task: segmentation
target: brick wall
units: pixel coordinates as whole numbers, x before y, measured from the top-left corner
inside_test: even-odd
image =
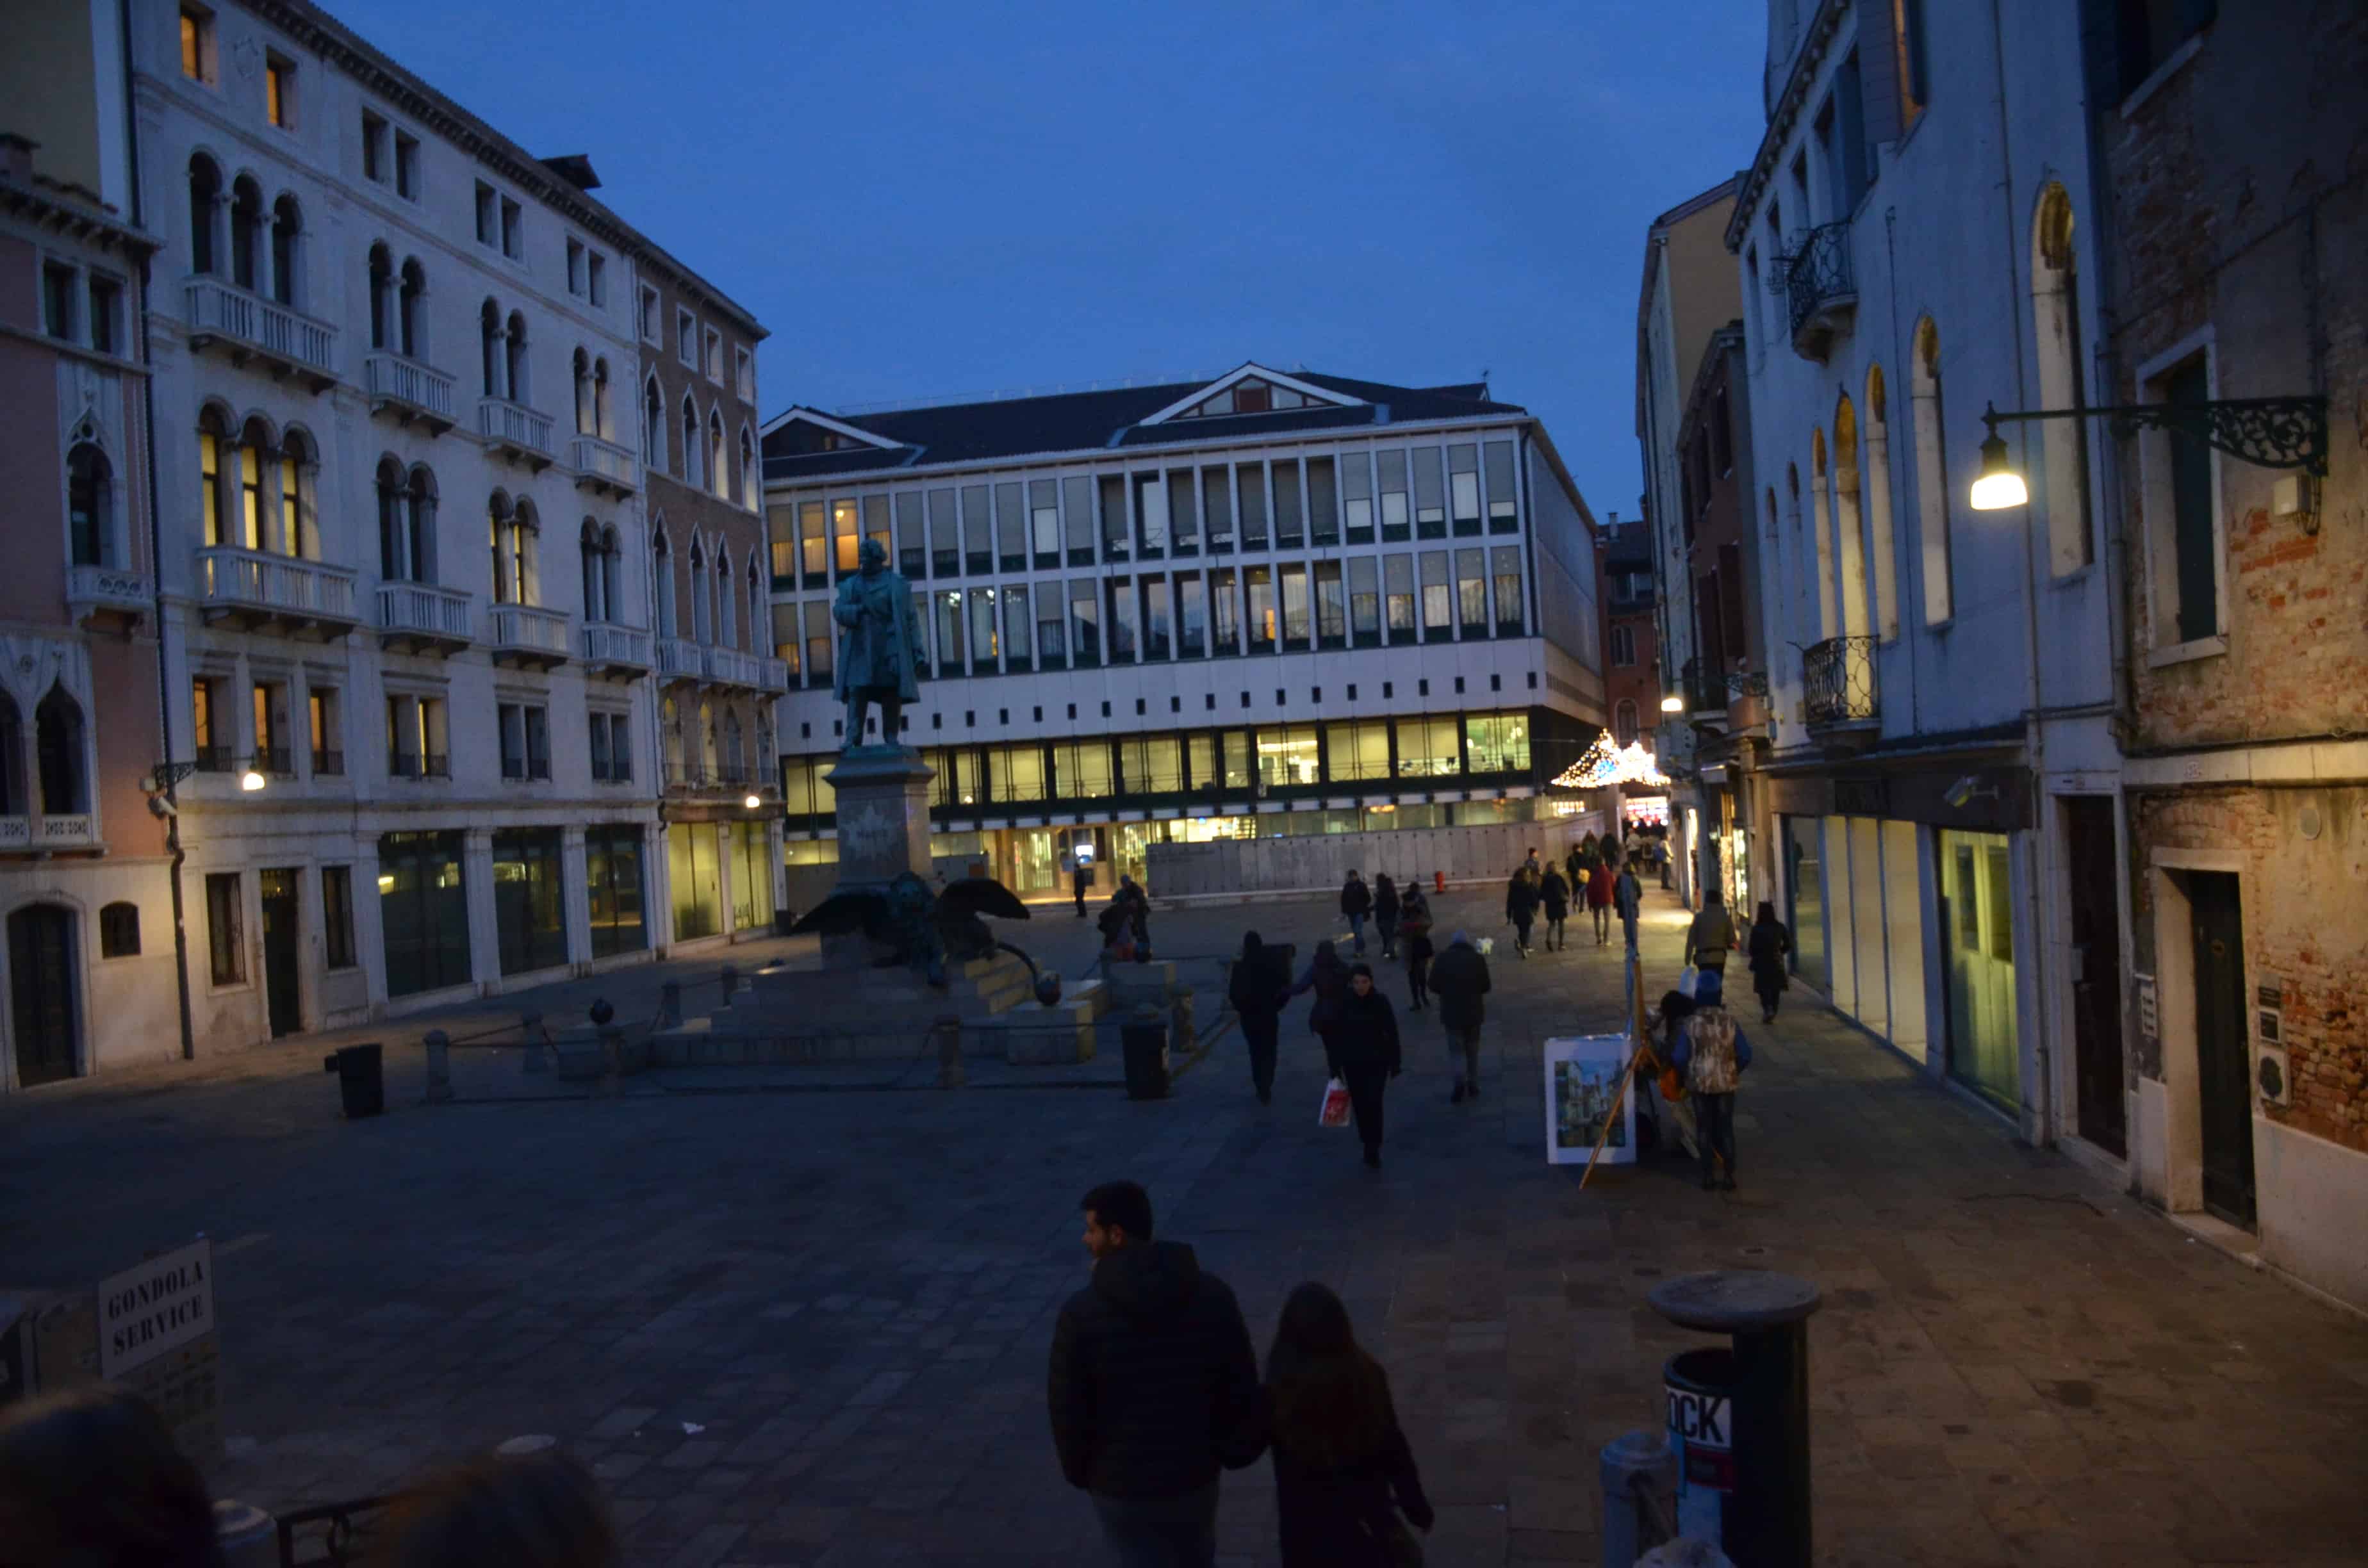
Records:
[[[2160,973],[2157,944],[2189,939],[2185,931],[2157,930],[2150,878],[2144,874],[2157,847],[2240,852],[2248,863],[2240,883],[2248,984],[2278,983],[2283,990],[2283,1035],[2293,1075],[2291,1108],[2265,1108],[2271,1119],[2368,1153],[2368,786],[2327,789],[2193,789],[2133,797],[2131,813],[2135,958],[2140,971]],[[2159,1045],[2142,1039],[2135,1041],[2137,1071],[2146,1077],[2162,1077]],[[2315,812],[2317,837],[2305,835]]]

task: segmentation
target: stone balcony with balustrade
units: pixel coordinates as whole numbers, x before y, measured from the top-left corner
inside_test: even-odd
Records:
[[[145,573],[112,566],[76,564],[67,567],[66,599],[73,622],[83,627],[108,627],[128,631],[137,627],[154,612],[154,583]]]
[[[199,276],[187,280],[184,298],[189,346],[194,351],[220,347],[237,364],[255,362],[278,378],[299,377],[318,393],[337,381],[338,328],[215,278]]]
[[[640,628],[597,622],[582,627],[584,656],[590,671],[601,679],[632,680],[647,675],[653,666],[650,632]]]
[[[500,602],[489,607],[490,631],[489,649],[494,664],[548,670],[566,662],[572,655],[574,641],[570,634],[571,617],[563,611],[542,607]]]
[[[472,641],[472,594],[426,584],[396,582],[381,585],[377,591],[378,626],[381,647],[393,651],[448,656],[469,646]]]
[[[698,682],[704,674],[700,645],[689,639],[662,635],[655,642],[656,668],[660,678],[666,682]]]
[[[487,397],[478,403],[477,432],[501,455],[512,461],[522,462],[538,473],[555,460],[552,417],[536,410],[506,399]]]
[[[356,573],[315,561],[228,546],[200,547],[195,553],[196,595],[204,619],[249,630],[265,630],[325,641],[343,636],[359,622],[356,603]]]
[[[363,361],[364,385],[372,415],[388,414],[401,425],[422,424],[431,435],[440,435],[457,424],[455,378],[421,362],[392,353],[379,352],[369,355]]]
[[[638,465],[632,452],[620,444],[591,434],[577,434],[571,439],[570,460],[579,488],[620,497],[632,494],[639,485]]]

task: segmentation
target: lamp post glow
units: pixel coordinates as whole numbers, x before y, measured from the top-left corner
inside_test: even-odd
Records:
[[[746,796],[743,802],[745,808],[753,811],[760,809],[762,803],[760,796],[752,791]]]
[[[1670,693],[1663,697],[1660,702],[1660,710],[1672,715],[1685,712],[1685,702],[1681,694]]]
[[[267,778],[253,763],[252,759],[241,774],[239,782],[242,791],[254,792],[261,790],[267,787]]]
[[[1993,429],[1980,447],[1982,460],[1981,472],[1971,489],[1970,503],[1973,509],[1985,511],[2005,509],[2027,505],[2029,497],[2025,480],[2009,466],[2006,443]]]

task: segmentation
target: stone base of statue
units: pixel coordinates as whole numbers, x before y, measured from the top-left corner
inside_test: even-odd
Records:
[[[932,876],[928,787],[936,775],[915,747],[882,744],[848,747],[826,778],[835,793],[838,876],[834,893],[860,889],[883,890],[901,873],[909,870],[927,882]],[[860,933],[822,938],[825,970],[868,970],[890,951]]]

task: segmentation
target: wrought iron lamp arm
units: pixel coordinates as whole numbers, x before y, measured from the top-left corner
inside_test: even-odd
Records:
[[[1996,437],[1998,425],[2064,418],[2100,417],[2109,420],[2117,437],[2140,429],[2161,429],[2196,440],[2240,460],[2265,468],[2302,470],[2319,479],[2327,476],[2329,447],[2327,397],[2319,395],[1999,412],[1989,404],[1982,415],[1990,437]]]

